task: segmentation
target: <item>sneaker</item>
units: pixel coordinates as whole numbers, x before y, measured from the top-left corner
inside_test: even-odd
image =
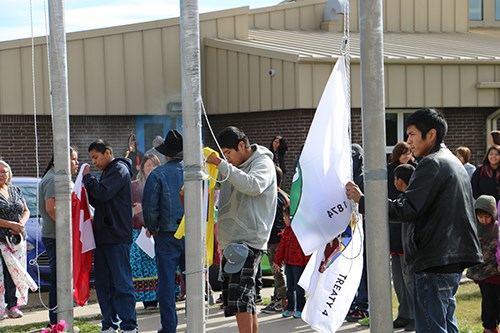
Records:
[[[109,328],[105,330],[101,330],[100,333],[117,333],[117,332],[114,328],[110,327]]]
[[[288,310],[286,310],[282,313],[282,317],[289,317],[293,316],[293,312]]]
[[[270,301],[272,302],[265,307],[261,309],[261,312],[268,314],[276,313],[275,312],[274,308],[276,304],[274,301]]]
[[[223,302],[222,298],[222,294],[220,294],[216,301],[215,300],[216,304],[221,304]]]
[[[397,317],[396,320],[394,320],[393,324],[393,328],[403,328],[410,323],[410,319],[399,317]]]
[[[301,318],[301,311],[295,311],[293,314],[293,318]]]
[[[350,310],[346,318],[347,321],[350,322],[358,322],[359,320],[364,318],[368,316],[368,312],[360,309],[359,308],[355,308],[352,310]]]
[[[408,332],[412,332],[416,331],[415,324],[415,323],[414,319],[410,319],[408,324],[404,327],[404,331]],[[491,331],[494,333],[498,333],[498,331],[494,330],[496,331]]]
[[[358,325],[359,324],[363,326],[367,326],[369,327],[370,320],[368,316],[364,318],[363,318],[358,321]]]
[[[7,310],[7,314],[9,318],[14,318],[12,319],[19,318],[23,317],[23,313],[20,310],[18,306],[15,306]]]

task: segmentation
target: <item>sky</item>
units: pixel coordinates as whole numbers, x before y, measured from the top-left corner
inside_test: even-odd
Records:
[[[64,0],[66,32],[72,32],[156,20],[180,16],[180,0],[65,0]],[[30,7],[32,9],[34,37],[46,35],[46,25],[48,31],[48,23],[45,19],[45,12],[48,12],[47,4],[50,0],[0,0],[0,41],[12,40],[31,37],[31,22]],[[278,4],[281,0],[198,0],[199,13],[202,13],[244,6],[255,8],[265,7]]]

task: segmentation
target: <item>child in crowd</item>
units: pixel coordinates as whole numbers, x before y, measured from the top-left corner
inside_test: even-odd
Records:
[[[399,328],[404,327],[404,331],[415,331],[414,308],[413,306],[414,302],[414,294],[413,290],[414,286],[414,281],[413,272],[411,272],[405,260],[401,260],[401,272],[405,289],[400,291],[404,293],[407,300],[408,311],[410,312],[408,318],[404,318],[398,317],[393,323],[394,328]],[[394,170],[394,187],[400,192],[406,192],[410,180],[415,170],[414,166],[410,164],[399,164]],[[408,238],[407,236],[410,225],[409,223],[402,223],[401,228],[401,241],[403,249],[403,256],[407,250]]]
[[[301,318],[302,312],[305,305],[305,292],[303,288],[298,285],[299,279],[308,261],[310,256],[305,256],[295,235],[291,227],[290,218],[290,208],[288,204],[283,207],[283,216],[286,225],[273,262],[273,270],[276,272],[280,270],[282,262],[286,265],[285,272],[286,276],[287,294],[287,300],[288,300],[286,309],[282,314],[283,317],[288,317]]]
[[[480,195],[475,202],[475,209],[477,224],[478,235],[482,248],[484,263],[469,267],[466,276],[474,280],[479,286],[482,297],[481,308],[481,317],[484,329],[483,333],[498,333],[500,302],[500,282],[498,242],[497,208],[495,198],[488,195]]]

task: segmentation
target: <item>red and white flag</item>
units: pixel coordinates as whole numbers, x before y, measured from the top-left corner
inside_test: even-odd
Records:
[[[95,247],[95,243],[92,225],[92,217],[86,190],[82,182],[84,165],[82,165],[74,186],[72,193],[72,219],[73,241],[73,278],[74,300],[82,307],[88,299],[90,294],[90,273],[92,269],[92,251]]]

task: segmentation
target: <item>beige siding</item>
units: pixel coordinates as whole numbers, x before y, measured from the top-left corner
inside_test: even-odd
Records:
[[[250,110],[253,111],[257,110],[261,110],[261,92],[259,84],[260,84],[259,63],[260,57],[255,55],[249,55],[249,84],[250,106]]]
[[[214,48],[205,48],[205,63],[207,64],[205,68],[205,86],[204,103],[207,113],[209,109],[211,114],[220,114],[218,107],[219,101],[217,93],[217,77],[218,73],[217,64],[217,56],[218,50]]]
[[[407,91],[406,82],[406,67],[403,65],[392,65],[386,67],[387,71],[385,75],[387,84],[387,96],[386,100],[388,105],[407,105],[406,96]]]
[[[107,102],[106,106],[108,110],[122,110],[123,114],[127,111],[126,89],[125,66],[124,42],[123,35],[119,34],[105,37],[105,50],[104,54],[105,64],[105,72],[106,92]]]
[[[500,89],[478,89],[477,103],[479,107],[484,106],[499,105],[495,98],[499,93]],[[478,67],[477,80],[479,82],[492,82],[496,81],[495,76],[495,65],[486,65]]]
[[[166,99],[165,103],[174,102],[181,102],[182,98],[181,81],[180,50],[180,30],[179,26],[173,26],[162,29],[162,36],[163,40],[162,44],[163,64],[164,71],[162,74],[164,78],[163,83],[164,81],[163,93]],[[162,114],[164,110],[160,110],[159,114]]]
[[[424,67],[425,91],[425,97],[423,105],[428,106],[434,106],[438,107],[443,105],[442,98],[442,71],[441,66],[437,65],[430,65]]]
[[[403,18],[400,13],[401,9],[400,6],[401,0],[386,0],[384,8],[385,12],[383,16],[384,18],[384,31],[400,31],[401,27],[401,21]]]
[[[238,99],[238,105],[237,110],[240,110],[242,112],[246,112],[250,111],[249,90],[250,81],[249,70],[249,54],[239,53],[238,56],[238,62],[237,66],[238,70],[238,91],[237,95]]]
[[[478,105],[477,97],[477,92],[476,85],[478,81],[478,77],[477,66],[473,65],[463,65],[459,67],[460,79],[460,89],[458,93],[460,97],[460,106],[466,107]],[[456,98],[456,94],[454,97]]]
[[[461,82],[460,67],[455,65],[448,66],[442,66],[442,77],[440,81],[442,82],[442,107],[449,107],[455,105],[462,105],[463,103],[462,97],[459,94],[462,81]]]
[[[69,112],[73,115],[85,115],[87,109],[86,96],[87,96],[85,67],[84,60],[84,40],[69,41],[67,45],[68,61],[68,79],[69,101]],[[117,96],[115,95],[109,97],[114,101],[118,100]],[[120,55],[124,54],[119,49],[118,49]],[[124,82],[122,79],[121,83],[123,87]],[[109,93],[113,94],[113,88]]]
[[[284,110],[283,99],[284,85],[283,76],[284,78],[283,71],[283,61],[271,59],[271,64],[270,68],[274,70],[275,72],[274,76],[270,76],[271,86],[271,100],[272,110]]]
[[[251,70],[256,70],[259,74],[259,80],[260,94],[261,104],[260,106],[261,110],[272,110],[271,96],[272,92],[271,91],[271,78],[267,74],[271,66],[271,62],[270,58],[261,57],[259,63],[259,67]]]
[[[157,110],[165,110],[166,106],[164,98],[163,87],[164,87],[163,66],[162,58],[163,58],[161,39],[161,29],[156,29],[143,32],[144,43],[143,47],[144,57],[145,94],[145,110],[144,114],[155,114]]]
[[[237,111],[239,106],[239,97],[238,93],[239,79],[238,57],[238,53],[233,51],[227,51],[227,78],[228,84],[227,89],[228,109],[228,113],[233,113]]]
[[[415,26],[414,24],[416,12],[415,14],[415,5],[414,1],[410,1],[406,0],[407,1],[402,1],[400,5],[401,7],[400,11],[401,13],[401,31],[404,32],[411,32],[415,31]]]
[[[351,87],[350,91],[351,97],[351,107],[354,108],[361,108],[361,83],[360,79],[361,75],[360,71],[360,67],[359,63],[355,64],[351,64],[350,78],[351,80]]]
[[[22,113],[22,87],[21,80],[22,76],[21,74],[20,49],[12,49],[2,52],[0,59],[0,107],[2,110],[6,110],[11,113]]]
[[[424,105],[423,102],[425,100],[424,95],[425,91],[424,88],[424,66],[420,65],[407,65],[406,68],[406,77],[405,79],[406,83],[407,107],[420,107]]]
[[[297,74],[297,91],[298,97],[297,108],[310,109],[315,107],[313,99],[313,94],[312,89],[313,85],[312,68],[313,65],[309,64],[299,64]]]
[[[251,29],[277,29],[300,30],[314,30],[319,29],[323,20],[323,10],[327,0],[305,0],[292,3],[288,3],[264,8],[257,9],[250,11],[248,24]]]
[[[283,62],[283,71],[281,76],[283,84],[283,109],[294,109],[298,102],[296,93],[297,89],[295,75],[296,69],[295,71],[296,66],[289,62]]]
[[[109,111],[106,108],[106,88],[104,64],[104,45],[102,37],[98,38],[91,38],[84,41],[83,51],[83,55],[85,74],[86,108],[93,114],[107,115]],[[122,113],[127,110],[120,110],[121,115]]]

